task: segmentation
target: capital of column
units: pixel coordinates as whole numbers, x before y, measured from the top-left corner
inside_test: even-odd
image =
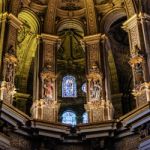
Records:
[[[95,43],[100,42],[100,40],[102,35],[100,34],[101,33],[92,35],[88,36],[85,36],[83,39],[83,41],[87,44],[91,44]]]
[[[3,22],[5,22],[8,16],[8,13],[6,11],[4,14],[3,12],[1,16],[0,14],[0,23]]]
[[[49,35],[51,34],[46,34],[42,33],[40,36],[40,37],[43,41],[47,43],[52,44],[60,43],[61,39],[60,40],[59,36]]]
[[[51,78],[54,82],[55,81],[57,77],[54,72],[53,72],[49,70],[45,70],[41,72],[41,76],[42,80],[51,80]]]
[[[20,27],[23,26],[23,24],[17,17],[10,13],[8,16],[9,21],[12,26],[17,29],[18,29],[22,28]]]

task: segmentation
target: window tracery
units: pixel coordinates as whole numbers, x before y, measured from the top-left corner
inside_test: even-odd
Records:
[[[67,124],[73,125],[73,126],[77,124],[76,118],[76,114],[72,111],[68,110],[69,111],[65,111],[62,115],[62,123]]]
[[[74,76],[72,76],[68,75],[64,77],[62,83],[62,97],[77,97],[77,93],[76,80]]]

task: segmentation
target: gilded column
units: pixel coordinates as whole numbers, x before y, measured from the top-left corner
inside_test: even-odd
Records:
[[[33,118],[38,119],[39,119],[51,122],[56,122],[58,117],[58,113],[59,105],[57,101],[56,84],[57,75],[56,74],[56,65],[55,61],[56,57],[57,43],[59,40],[60,39],[56,36],[46,34],[42,34],[41,37],[42,42],[43,46],[42,57],[39,57],[41,64],[38,65],[42,68],[42,69],[40,73],[40,79],[39,88],[40,100],[35,100],[31,109],[33,117]]]
[[[124,0],[125,7],[126,11],[128,17],[130,17],[134,15],[136,11],[135,12],[136,9],[135,0]]]
[[[2,53],[3,49],[4,37],[5,31],[6,21],[8,14],[7,13],[4,13],[0,14],[0,73],[1,71],[2,67],[1,69],[2,61]]]
[[[96,17],[95,8],[94,1],[92,0],[85,0],[86,9],[87,23],[87,29],[88,35],[92,35],[97,33],[97,26]]]
[[[6,46],[5,49],[2,50],[4,54],[3,61],[3,65],[2,76],[3,74],[1,86],[0,90],[1,90],[0,96],[3,101],[9,104],[11,104],[13,103],[13,99],[15,92],[16,94],[14,82],[16,73],[16,67],[18,63],[18,61],[16,55],[16,40],[17,30],[20,29],[22,24],[14,15],[10,14],[8,16],[8,38],[6,42]]]
[[[6,53],[4,58],[3,75],[3,81],[2,81],[0,90],[1,90],[0,96],[3,101],[9,104],[12,104],[13,103],[13,99],[15,92],[16,94],[14,82],[16,71],[17,61],[18,63],[14,48],[12,47],[14,46],[11,46]]]
[[[87,103],[85,106],[85,108],[89,115],[89,121],[92,122],[98,122],[112,119],[112,104],[106,98],[106,94],[105,96],[106,91],[105,86],[105,73],[103,69],[104,65],[102,62],[102,51],[100,48],[100,46],[101,34],[97,34],[95,35],[84,37],[85,45],[86,43],[87,57]]]
[[[141,23],[141,15],[139,14],[135,14],[126,21],[123,26],[126,31],[127,31],[129,35],[130,47],[130,53],[131,55],[129,63],[130,64],[132,68],[134,85],[133,94],[135,96],[136,100],[137,107],[139,107],[145,104],[149,101],[150,101],[150,79],[149,67],[147,58],[148,56],[146,48],[147,46],[144,41],[145,41],[143,29],[143,27]]]

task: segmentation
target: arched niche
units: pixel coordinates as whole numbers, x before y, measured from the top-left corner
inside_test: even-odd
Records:
[[[77,124],[77,120],[76,119],[77,117],[75,112],[71,110],[67,110],[63,112],[61,118],[62,116],[62,121],[61,119],[62,123],[74,126]]]
[[[31,65],[33,61],[34,55],[35,57],[36,50],[38,46],[38,40],[37,36],[40,31],[40,24],[37,16],[32,11],[25,9],[26,10],[22,10],[18,15],[18,18],[23,24],[22,28],[18,31],[17,40],[17,57],[19,62],[16,76],[17,78],[17,86],[22,87],[21,91],[26,91],[28,78],[29,76],[29,72],[31,68]]]
[[[126,17],[126,13],[124,9],[122,8],[116,8],[106,14],[102,19],[100,25],[100,32],[105,34],[108,35],[111,25],[115,22],[121,18]],[[108,60],[110,73],[111,87],[112,93],[117,93],[121,92],[119,90],[119,86],[118,82],[119,84],[117,73],[117,71],[114,58],[113,55],[111,47],[111,43],[108,47],[109,48],[108,51]]]
[[[127,18],[125,10],[123,9],[116,8],[104,16],[104,17],[101,22],[100,28],[102,33],[106,34],[109,40],[109,47],[107,47],[108,56],[109,70],[110,74],[111,86],[112,100],[115,111],[115,117],[119,117],[123,113],[125,113],[133,108],[129,108],[132,104],[131,105],[133,98],[129,95],[131,95],[132,81],[132,71],[130,66],[128,62],[130,57],[129,44],[128,34],[122,29],[122,25],[126,20]]]
[[[58,100],[59,98],[61,104],[59,112],[60,116],[63,113],[60,113],[68,109],[73,109],[77,116],[77,122],[81,122],[81,117],[78,117],[85,111],[84,108],[84,102],[86,98],[86,94],[82,91],[82,84],[86,82],[85,66],[86,64],[85,51],[84,47],[81,43],[82,39],[84,35],[84,31],[83,26],[81,22],[75,19],[69,20],[70,19],[65,19],[63,20],[57,24],[56,31],[62,41],[60,46],[57,50],[57,56],[56,60],[57,64],[57,74],[59,74],[58,78],[57,79],[57,86]],[[76,81],[74,88],[74,90],[76,86],[77,90],[76,95],[75,93],[69,94],[66,97],[62,89],[62,85],[63,79],[67,75],[75,77]]]
[[[70,28],[75,29],[83,33],[84,36],[85,30],[84,32],[83,24],[79,21],[75,19],[70,19],[72,20],[68,19],[65,19],[63,20],[58,23],[56,28],[57,32],[57,33],[65,29],[70,29],[68,28],[72,29]]]
[[[100,32],[103,33],[107,33],[109,30],[112,24],[119,19],[123,17],[126,17],[126,13],[124,9],[122,8],[116,8],[106,14],[102,19],[100,25]]]

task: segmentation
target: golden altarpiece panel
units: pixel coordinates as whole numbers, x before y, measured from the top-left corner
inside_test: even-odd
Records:
[[[0,149],[4,149],[25,150],[29,149],[48,150],[95,150],[99,149],[108,150],[121,150],[136,149],[143,150],[150,149],[150,62],[150,46],[149,42],[150,36],[150,21],[149,0],[0,0],[0,101]]]

